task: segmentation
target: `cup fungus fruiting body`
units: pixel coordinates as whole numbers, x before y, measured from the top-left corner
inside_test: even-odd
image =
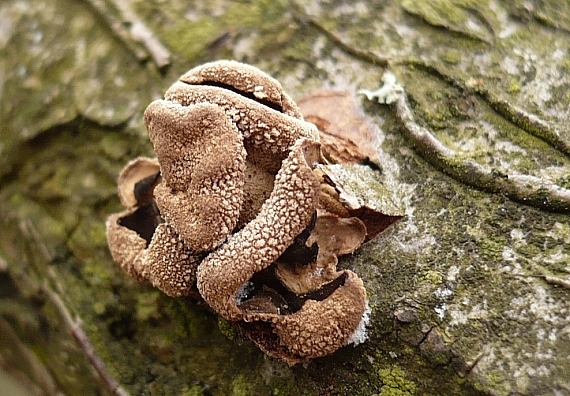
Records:
[[[127,164],[118,179],[119,195],[126,210],[108,217],[107,236],[113,259],[134,279],[150,283],[170,296],[177,297],[198,292],[207,304],[222,317],[234,324],[266,353],[293,364],[329,354],[349,343],[367,315],[366,291],[362,282],[353,271],[337,269],[338,257],[355,251],[368,237],[367,226],[340,201],[333,185],[317,169],[322,159],[319,132],[314,125],[305,121],[296,105],[275,80],[252,66],[230,61],[217,61],[187,71],[167,92],[164,99],[152,102],[145,111],[144,119],[157,159],[138,158]]]

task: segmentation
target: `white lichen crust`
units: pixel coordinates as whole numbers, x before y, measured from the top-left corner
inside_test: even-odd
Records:
[[[368,100],[372,101],[372,100],[376,99],[378,103],[385,104],[390,104],[396,102],[401,94],[404,92],[403,87],[399,84],[397,82],[396,76],[392,73],[387,71],[383,75],[381,79],[383,83],[381,87],[373,91],[362,89],[358,93],[366,96]]]

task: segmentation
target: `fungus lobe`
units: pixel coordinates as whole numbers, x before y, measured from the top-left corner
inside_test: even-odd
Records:
[[[107,236],[114,260],[137,281],[148,281],[170,296],[190,295],[196,291],[213,310],[239,328],[265,352],[293,364],[329,354],[348,343],[366,315],[367,301],[363,282],[351,270],[337,270],[338,257],[353,252],[365,241],[369,233],[367,224],[354,215],[354,208],[347,207],[335,186],[319,169],[324,159],[318,129],[304,120],[298,107],[275,80],[254,67],[231,61],[218,61],[199,66],[184,74],[165,94],[165,99],[152,102],[145,112],[144,118],[157,159],[139,158],[127,164],[119,177],[119,195],[126,211],[110,216],[107,222]]]

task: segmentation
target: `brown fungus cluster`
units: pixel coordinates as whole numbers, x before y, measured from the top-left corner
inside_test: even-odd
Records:
[[[314,125],[305,121],[296,105],[283,91],[279,83],[254,67],[231,61],[220,61],[203,65],[187,72],[165,93],[165,99],[155,101],[148,106],[144,118],[157,158],[137,158],[126,165],[118,179],[119,195],[126,211],[110,216],[107,222],[108,241],[113,258],[135,280],[149,282],[170,296],[186,296],[198,292],[208,305],[226,320],[231,321],[265,352],[293,364],[329,354],[349,343],[367,314],[366,292],[362,282],[351,270],[337,270],[338,257],[353,252],[370,236],[366,224],[344,207],[333,184],[316,169],[322,160],[319,132]]]

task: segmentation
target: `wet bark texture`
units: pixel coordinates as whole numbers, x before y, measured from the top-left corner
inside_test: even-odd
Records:
[[[0,365],[26,383],[32,394],[265,395],[539,395],[570,394],[570,165],[569,94],[570,8],[566,2],[540,1],[407,0],[375,2],[257,0],[253,1],[4,0],[0,6]],[[296,100],[321,87],[348,90],[378,135],[377,157],[384,179],[403,196],[407,216],[390,230],[341,263],[363,277],[373,310],[368,342],[345,349],[307,365],[290,367],[267,357],[209,311],[185,300],[169,298],[150,286],[136,284],[112,263],[105,239],[104,218],[120,209],[115,183],[118,172],[131,157],[153,154],[142,120],[142,111],[186,70],[201,63],[225,57],[251,63],[277,78]],[[387,67],[398,77],[408,96],[408,104],[380,105],[355,94],[360,89],[376,89]]]

